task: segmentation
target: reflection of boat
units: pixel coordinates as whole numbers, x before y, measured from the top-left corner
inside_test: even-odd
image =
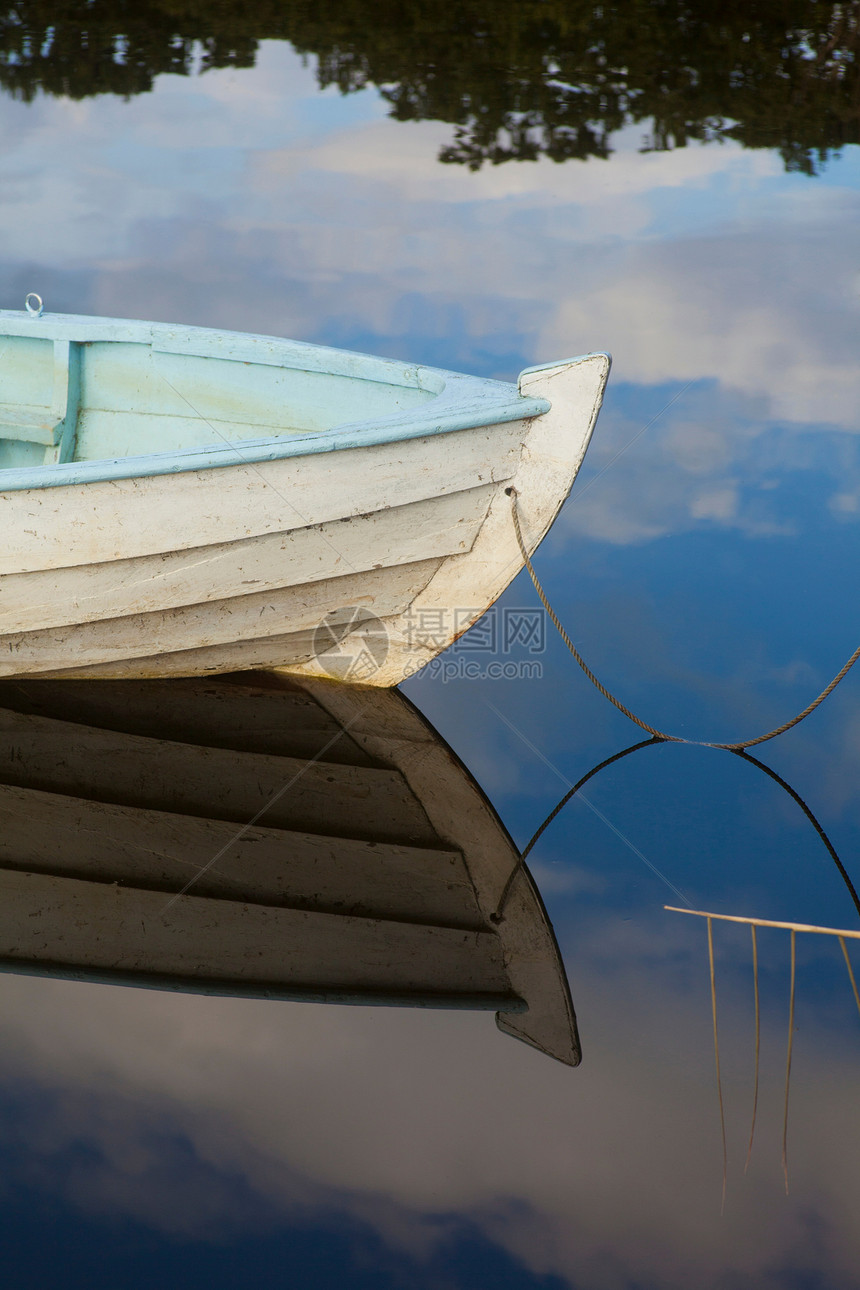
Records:
[[[565,974],[538,891],[524,866],[516,872],[501,918],[493,917],[519,856],[497,816],[461,763],[401,694],[325,681],[247,677],[135,682],[26,680],[0,683],[0,964],[5,970],[214,993],[331,1001],[494,1009],[501,1029],[572,1065],[579,1061],[579,1042]]]
[[[184,676],[275,665],[320,674],[316,655],[375,616],[385,628],[386,658],[376,654],[363,680],[393,686],[435,656],[482,614],[522,567],[504,488],[515,484],[530,550],[543,538],[571,487],[593,428],[609,368],[604,354],[524,371],[517,386],[295,342],[195,328],[39,313],[0,311],[0,508],[4,537],[0,563],[0,675],[56,674],[109,677]],[[313,635],[324,619],[328,636]]]

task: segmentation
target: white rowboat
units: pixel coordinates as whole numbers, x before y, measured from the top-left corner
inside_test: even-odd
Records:
[[[573,1066],[581,1060],[577,1029],[564,968],[537,889],[494,810],[446,744],[400,693],[339,682],[247,675],[137,682],[20,680],[0,682],[0,971],[226,995],[354,1003],[495,1010],[500,1029]]]
[[[426,664],[484,613],[522,567],[505,489],[515,486],[526,544],[533,551],[550,527],[574,481],[595,424],[610,363],[602,353],[525,370],[517,386],[292,341],[197,328],[43,313],[29,296],[27,312],[0,311],[0,676],[138,678],[268,668],[394,685]]]

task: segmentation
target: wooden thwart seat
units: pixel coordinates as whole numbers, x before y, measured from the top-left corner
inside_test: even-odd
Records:
[[[0,402],[0,440],[28,442],[45,446],[45,465],[73,461],[80,400],[80,346],[67,340],[53,340],[53,378],[50,405],[26,406]]]

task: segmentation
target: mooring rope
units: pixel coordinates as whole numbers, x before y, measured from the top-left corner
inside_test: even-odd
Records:
[[[554,611],[538,578],[523,540],[519,518],[516,489],[511,486],[504,491],[510,496],[514,529],[522,557],[538,595],[549,617],[570,652],[588,678],[600,693],[623,714],[656,740],[739,752],[772,739],[798,724],[814,711],[832,692],[860,657],[860,645],[828,685],[815,700],[794,717],[773,730],[751,739],[727,743],[695,740],[666,733],[650,725],[635,714],[606,688],[592,672],[574,645]]]

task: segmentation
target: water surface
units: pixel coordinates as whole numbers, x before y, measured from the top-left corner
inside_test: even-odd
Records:
[[[35,289],[50,309],[201,324],[292,336],[511,380],[529,364],[605,348],[615,362],[597,432],[572,496],[535,561],[550,597],[590,667],[647,722],[691,739],[731,741],[780,725],[820,691],[859,642],[860,501],[857,230],[860,225],[856,5],[799,5],[791,31],[766,15],[730,14],[720,26],[698,8],[557,6],[405,10],[398,20],[358,6],[240,15],[143,11],[134,28],[94,5],[86,37],[33,4],[0,19],[0,304],[15,309]],[[547,830],[530,857],[566,960],[583,1042],[584,1064],[572,1071],[505,1039],[480,1015],[205,999],[16,977],[3,980],[2,1137],[7,1266],[16,1285],[231,1285],[264,1277],[298,1285],[582,1287],[850,1287],[857,1279],[859,1019],[837,942],[799,937],[787,1196],[780,1164],[789,980],[789,934],[763,931],[759,939],[762,1039],[757,1139],[746,1176],[754,1046],[749,931],[715,927],[722,1069],[729,1151],[725,1215],[704,926],[663,904],[852,928],[858,913],[825,847],[795,802],[757,767],[714,749],[666,744],[637,751],[598,774]],[[499,605],[495,648],[476,637],[405,688],[472,770],[520,845],[576,779],[641,736],[580,674],[556,635],[504,642],[501,615],[535,611],[535,591],[521,574]],[[860,680],[852,675],[804,724],[757,751],[808,803],[856,880],[859,832]],[[489,677],[489,663],[513,663],[520,680]]]

